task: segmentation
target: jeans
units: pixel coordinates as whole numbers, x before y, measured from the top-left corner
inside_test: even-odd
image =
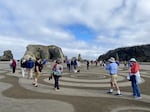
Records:
[[[136,77],[137,76],[133,75],[131,77],[131,83],[133,92],[133,96],[138,97],[142,96],[140,94],[140,89],[137,83],[136,82]]]
[[[55,80],[54,84],[54,88],[60,89],[59,88],[59,78],[60,76],[55,75],[53,76],[54,78],[54,82]]]

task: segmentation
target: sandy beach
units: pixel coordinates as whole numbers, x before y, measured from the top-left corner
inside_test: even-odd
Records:
[[[150,83],[150,63],[141,63],[141,74],[142,82],[140,86],[142,97],[143,99],[137,100],[132,97],[132,91],[130,81],[127,80],[126,77],[129,71],[123,68],[125,67],[121,64],[119,68],[119,73],[118,82],[123,96],[116,96],[113,94],[107,94],[109,87],[109,75],[107,71],[101,66],[95,66],[95,64],[91,65],[88,71],[86,68],[86,64],[82,64],[81,68],[81,72],[77,73],[68,72],[64,63],[64,71],[63,75],[60,80],[60,91],[54,91],[53,86],[54,80],[48,80],[49,75],[51,67],[51,65],[49,62],[43,70],[40,78],[38,87],[34,87],[32,84],[32,80],[26,78],[28,77],[23,78],[21,74],[21,68],[18,62],[16,73],[12,74],[9,66],[9,62],[0,62],[0,104],[1,106],[0,111],[3,112],[21,112],[19,111],[26,112],[66,112],[150,112],[150,91],[149,87]]]

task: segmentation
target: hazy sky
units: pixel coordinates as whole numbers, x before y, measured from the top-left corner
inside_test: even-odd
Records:
[[[107,52],[108,50],[113,49],[120,47],[133,46],[133,45],[150,44],[150,0],[0,0],[0,55],[3,55],[3,50],[12,50],[14,57],[18,59],[22,57],[25,53],[26,47],[29,44],[54,45],[61,47],[63,52],[69,57],[76,56],[80,53],[82,58],[95,59],[100,55]]]

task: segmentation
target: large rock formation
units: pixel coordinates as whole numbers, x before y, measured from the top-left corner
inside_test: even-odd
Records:
[[[0,56],[0,61],[10,61],[8,60],[13,59],[13,55],[11,51],[12,50],[8,50],[4,51],[4,52],[3,56]]]
[[[138,61],[143,62],[150,62],[150,44],[146,45],[136,46],[131,47],[117,48],[118,49],[108,51],[107,53],[100,56],[99,56],[98,60],[106,60],[112,56],[116,58],[118,58],[119,62],[120,61],[128,60],[133,57],[137,59]]]
[[[28,59],[29,59],[30,56],[32,59],[41,58],[41,59],[54,60],[59,59],[64,60],[64,55],[60,47],[53,45],[48,46],[38,45],[29,45],[28,44],[27,49],[23,57],[23,58]]]

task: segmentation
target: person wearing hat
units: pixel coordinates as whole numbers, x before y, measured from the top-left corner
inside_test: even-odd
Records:
[[[108,63],[109,62],[106,66],[106,70],[108,70],[111,78],[110,83],[110,87],[111,85],[109,92],[106,93],[112,94],[113,93],[113,89],[115,88],[117,92],[115,95],[120,96],[122,95],[119,88],[117,81],[118,74],[117,76],[118,72],[118,64],[116,62],[114,57],[110,57],[112,58],[108,59]]]
[[[129,71],[131,84],[133,92],[133,97],[136,99],[141,99],[142,98],[140,93],[140,89],[138,85],[140,82],[140,76],[139,69],[140,71],[140,66],[136,60],[135,58],[131,58],[130,61],[130,67]]]

